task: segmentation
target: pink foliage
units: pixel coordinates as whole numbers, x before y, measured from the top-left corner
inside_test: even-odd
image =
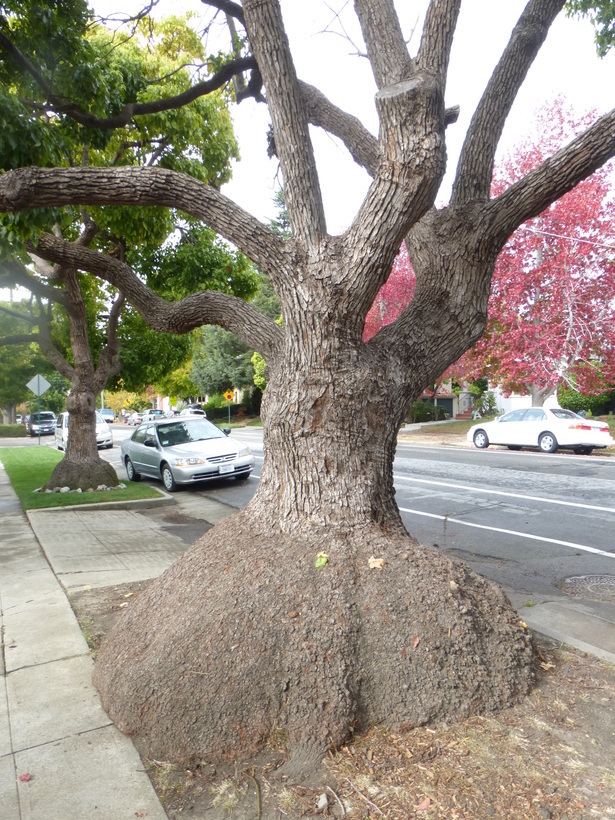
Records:
[[[615,382],[615,204],[613,200],[612,167],[605,166],[587,179],[537,217],[524,224],[511,238],[499,256],[492,283],[487,330],[481,339],[451,370],[458,378],[488,377],[492,383],[501,385],[505,392],[527,391],[530,384],[543,388],[556,388],[560,382],[573,383],[581,392],[592,394],[606,389]],[[541,138],[535,144],[527,143],[496,169],[492,189],[495,196],[509,187],[594,119],[591,114],[577,122],[559,99],[540,118]]]
[[[409,260],[405,245],[402,246],[395,260],[390,277],[378,294],[366,318],[363,337],[366,342],[371,338],[384,326],[393,322],[410,302],[414,294],[415,286],[415,275]]]

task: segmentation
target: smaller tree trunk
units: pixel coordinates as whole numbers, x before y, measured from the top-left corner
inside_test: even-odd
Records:
[[[543,407],[545,400],[555,393],[555,387],[546,386],[541,388],[537,384],[532,384],[529,386],[532,403],[532,407]]]
[[[109,463],[100,458],[95,437],[91,434],[95,427],[95,395],[89,390],[76,390],[67,397],[67,409],[69,413],[69,433],[65,457],[55,468],[49,481],[42,489],[51,489],[67,486],[71,489],[95,489],[100,485],[117,486],[119,482],[116,471]]]

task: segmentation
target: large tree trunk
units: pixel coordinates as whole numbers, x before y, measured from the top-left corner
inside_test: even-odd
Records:
[[[252,754],[283,728],[291,761],[285,773],[297,773],[356,730],[381,721],[418,724],[437,719],[451,719],[514,702],[529,690],[532,679],[530,636],[498,587],[432,550],[420,546],[406,534],[392,496],[392,465],[401,411],[381,372],[370,363],[360,345],[347,346],[340,354],[332,344],[320,349],[319,365],[297,345],[286,366],[275,369],[264,399],[265,462],[258,491],[246,509],[207,534],[135,601],[100,649],[93,676],[109,715],[150,756],[186,763],[192,760],[220,760]]]

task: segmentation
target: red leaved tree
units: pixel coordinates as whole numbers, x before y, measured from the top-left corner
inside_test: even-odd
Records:
[[[482,338],[451,370],[457,377],[474,378],[485,376],[505,392],[530,393],[533,405],[540,406],[563,382],[587,394],[602,392],[615,380],[615,206],[612,165],[603,167],[514,233],[498,258],[490,294],[488,326]],[[592,115],[577,119],[560,98],[539,113],[538,122],[540,138],[523,144],[495,170],[492,194],[497,196],[544,161],[546,157],[586,126]]]
[[[366,317],[363,338],[366,343],[383,327],[394,322],[409,303],[413,297],[416,283],[416,278],[408,256],[406,246],[402,245],[398,255],[395,259],[390,277],[380,290],[371,308]]]

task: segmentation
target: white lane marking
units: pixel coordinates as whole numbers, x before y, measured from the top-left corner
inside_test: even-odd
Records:
[[[483,525],[464,521],[456,518],[400,507],[400,512],[432,518],[484,530],[520,537],[525,539],[539,541],[568,547],[572,549],[578,550],[615,559],[615,554],[595,548],[571,542],[523,533],[517,531]]]
[[[570,502],[552,499],[547,498],[481,488],[438,481],[407,477],[394,473],[394,481],[399,480],[445,487],[460,490],[470,491],[476,493],[483,493],[538,502],[548,504],[552,504],[604,512],[615,513],[615,508],[605,507],[585,504],[577,502]]]

